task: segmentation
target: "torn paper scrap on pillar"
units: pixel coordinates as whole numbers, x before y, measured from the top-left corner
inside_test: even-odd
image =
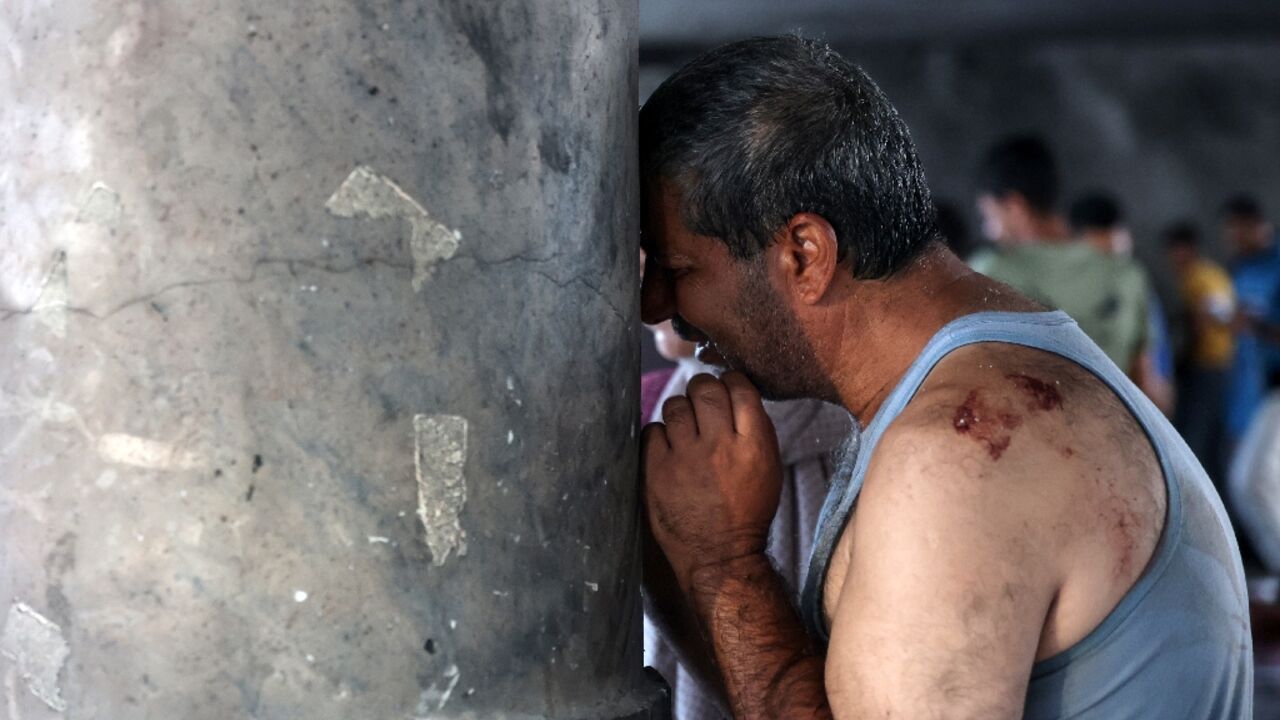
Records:
[[[412,286],[415,292],[420,291],[438,263],[452,258],[459,246],[462,234],[432,219],[426,209],[390,179],[365,166],[360,166],[351,172],[338,189],[326,202],[326,208],[336,216],[350,218],[364,216],[375,218],[400,217],[407,219],[411,228],[409,247],[413,262]]]
[[[444,682],[442,688],[439,681],[432,683],[430,687],[420,693],[419,703],[417,710],[418,720],[423,720],[442,710],[450,698],[460,678],[459,668],[455,665],[450,665],[444,672],[442,678]]]
[[[81,205],[77,213],[76,222],[97,224],[110,229],[115,229],[119,224],[123,209],[119,195],[111,187],[100,181],[93,184],[86,199]]]
[[[58,625],[48,620],[26,604],[18,602],[10,607],[0,640],[0,654],[16,663],[18,674],[25,683],[31,693],[56,712],[65,712],[67,706],[60,694],[58,678],[69,652],[68,646]]]
[[[464,418],[452,415],[432,415],[416,414],[414,418],[415,446],[415,466],[418,491],[418,514],[424,527],[426,542],[431,552],[433,565],[442,566],[451,554],[466,555],[465,534],[460,525],[460,513],[466,501],[467,490],[464,472],[467,452],[468,421]]]
[[[196,453],[163,441],[121,433],[106,433],[99,437],[96,443],[96,450],[101,459],[108,462],[158,470],[188,470],[202,468],[208,463]]]

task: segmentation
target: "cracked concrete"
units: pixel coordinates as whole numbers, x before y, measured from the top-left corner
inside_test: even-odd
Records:
[[[58,306],[67,312],[83,315],[96,320],[106,320],[128,308],[154,300],[174,290],[220,284],[250,284],[259,281],[259,269],[266,266],[284,265],[288,269],[289,277],[298,278],[297,267],[301,267],[314,271],[332,274],[344,274],[376,264],[398,269],[413,270],[413,264],[379,257],[359,258],[345,266],[336,266],[315,258],[289,258],[265,257],[253,261],[249,274],[242,276],[211,278],[174,282],[141,295],[131,297],[100,313],[86,307],[63,305]],[[30,307],[21,309],[0,307],[0,322],[21,315],[27,315],[40,310],[43,304],[42,299]]]
[[[635,3],[599,15],[566,3],[253,2],[238,0],[167,5],[71,0],[52,4],[0,4],[0,27],[23,27],[6,42],[23,69],[0,77],[0,368],[0,598],[21,598],[58,627],[69,654],[56,679],[67,717],[161,719],[644,717],[653,698],[642,677],[635,535],[637,316],[637,188],[631,147],[635,139]],[[25,720],[54,713],[14,674],[10,703]],[[465,437],[414,431],[414,416],[466,418]]]

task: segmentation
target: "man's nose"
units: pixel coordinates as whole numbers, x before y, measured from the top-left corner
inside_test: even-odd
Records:
[[[675,311],[674,304],[674,295],[671,284],[670,273],[665,269],[650,261],[646,266],[641,288],[641,316],[644,323],[651,325],[656,325],[672,317]]]

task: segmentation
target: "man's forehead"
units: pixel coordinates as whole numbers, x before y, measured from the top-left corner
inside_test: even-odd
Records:
[[[681,227],[669,227],[653,232],[645,232],[642,236],[642,246],[646,253],[654,257],[662,265],[685,264],[708,258],[715,253],[717,241],[712,238],[706,238],[692,233]]]
[[[645,183],[643,195],[641,224],[642,234],[642,243],[647,251],[655,250],[663,243],[663,236],[669,234],[668,227],[673,213],[678,215],[678,201],[672,197],[665,181]]]
[[[642,221],[641,245],[646,252],[660,259],[667,259],[670,255],[681,252],[687,241],[686,236],[690,235],[684,227],[679,214],[678,206],[664,193],[655,198],[656,202],[647,203]]]
[[[727,255],[727,247],[716,238],[700,235],[692,231],[685,225],[676,191],[663,181],[661,188],[649,197],[642,220],[641,245],[646,252],[662,263],[694,261],[700,259],[718,259],[721,254]]]

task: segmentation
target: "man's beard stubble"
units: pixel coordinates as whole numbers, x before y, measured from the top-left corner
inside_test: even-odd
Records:
[[[794,314],[774,289],[762,267],[763,263],[758,259],[747,261],[735,306],[739,309],[739,326],[734,339],[723,338],[714,345],[731,367],[744,373],[766,400],[812,398],[838,402],[838,393],[818,361],[812,345]]]

